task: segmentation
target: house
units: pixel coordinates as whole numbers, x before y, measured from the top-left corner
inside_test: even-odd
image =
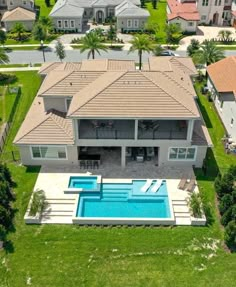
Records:
[[[167,3],[167,15],[168,23],[172,23],[180,25],[182,31],[187,32],[196,32],[197,28],[198,21],[200,20],[200,16],[197,9],[195,1],[172,0],[168,0]]]
[[[34,23],[36,19],[36,14],[34,10],[34,1],[32,0],[1,0],[0,5],[0,6],[2,17],[1,21],[6,31],[10,31],[15,24],[15,23],[20,22],[24,25],[27,31],[31,31],[33,27]]]
[[[236,28],[236,0],[234,0],[232,1],[231,14],[231,25]]]
[[[234,142],[236,142],[236,56],[230,56],[213,64],[207,67],[207,71],[209,76],[208,81],[208,86],[211,92],[214,103],[220,117],[228,133]]]
[[[95,22],[99,23],[103,23],[108,20],[116,16],[117,20],[117,25],[119,30],[123,29],[128,30],[139,30],[143,28],[147,20],[149,13],[144,9],[139,8],[140,2],[139,0],[79,0],[58,0],[55,4],[49,16],[52,18],[54,26],[57,31],[77,32],[81,32],[86,25],[89,20],[97,21]]]
[[[135,61],[107,60],[85,60],[79,63],[48,63],[42,66],[39,72],[43,79],[41,86],[29,111],[14,140],[14,144],[19,147],[22,163],[26,165],[83,165],[85,158],[96,159],[101,165],[105,165],[107,158],[115,163],[124,167],[132,161],[142,162],[146,160],[161,166],[192,166],[201,167],[206,154],[207,147],[211,145],[210,139],[195,100],[196,96],[190,77],[197,73],[191,59],[178,57],[151,57],[141,71],[136,70]]]

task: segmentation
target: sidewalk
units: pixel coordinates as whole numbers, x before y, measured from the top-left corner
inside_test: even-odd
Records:
[[[39,67],[33,67],[27,66],[29,67],[18,67],[4,68],[0,68],[0,72],[9,72],[24,71],[37,71],[41,68]]]

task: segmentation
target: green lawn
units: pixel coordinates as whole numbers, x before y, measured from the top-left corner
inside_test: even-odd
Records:
[[[16,99],[16,94],[10,94],[8,91],[7,87],[3,86],[0,86],[0,127],[4,122],[8,122],[10,117],[11,112],[15,101]]]
[[[23,167],[10,162],[9,166],[17,185],[15,191],[17,195],[15,206],[18,210],[16,214],[15,223],[16,231],[8,235],[12,244],[8,243],[7,254],[0,250],[0,287],[19,287],[29,285],[35,287],[76,286],[129,286],[196,287],[212,286],[217,287],[234,287],[236,279],[236,254],[228,254],[223,247],[223,234],[216,215],[215,202],[215,196],[212,178],[203,177],[199,170],[198,175],[198,181],[201,191],[210,205],[212,223],[206,227],[108,227],[81,227],[70,225],[56,225],[28,226],[24,224],[23,218],[39,169]],[[17,72],[18,80],[22,85],[22,94],[6,148],[9,152],[12,148],[11,143],[37,91],[40,81],[36,72]],[[214,123],[210,131],[215,144],[222,133],[222,127],[212,108],[209,112],[209,118]],[[227,160],[227,155],[223,154],[219,143],[216,147],[215,153],[219,162]],[[209,103],[200,94],[201,108],[210,109]]]
[[[55,3],[54,0],[52,0],[50,1],[51,5],[50,7],[47,7],[45,3],[45,0],[35,0],[35,5],[39,7],[40,7],[40,15],[38,16],[48,16],[53,7]]]
[[[152,4],[151,3],[147,3],[146,6],[149,12],[150,12],[150,16],[148,20],[149,23],[157,23],[159,26],[159,30],[157,34],[158,42],[158,43],[162,44],[166,43],[166,31],[165,33],[166,20],[167,16],[166,15],[166,8],[167,4],[166,0],[160,0],[159,2],[158,0],[157,8],[156,10],[152,8]]]

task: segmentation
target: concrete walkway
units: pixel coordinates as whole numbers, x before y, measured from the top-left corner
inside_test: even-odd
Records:
[[[24,71],[37,71],[41,68],[39,67],[33,67],[27,66],[29,67],[18,67],[4,68],[0,68],[0,72],[9,72]]]

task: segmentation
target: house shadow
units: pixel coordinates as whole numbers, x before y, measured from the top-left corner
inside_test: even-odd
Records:
[[[207,128],[211,128],[213,127],[210,119],[208,115],[208,113],[204,106],[202,104],[200,100],[199,99],[198,97],[196,100],[198,105],[200,109],[205,122]]]

